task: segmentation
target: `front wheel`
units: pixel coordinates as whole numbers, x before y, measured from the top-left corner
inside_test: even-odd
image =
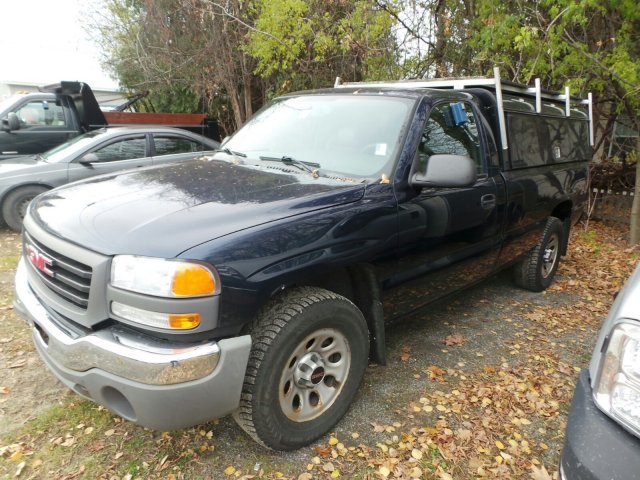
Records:
[[[564,233],[563,223],[558,218],[550,217],[544,230],[542,238],[536,247],[523,258],[514,268],[514,278],[517,285],[532,291],[539,292],[549,287],[552,282],[559,264],[560,259]]]
[[[267,447],[278,450],[292,450],[307,445],[328,431],[346,412],[355,396],[368,362],[369,343],[367,326],[361,311],[349,300],[332,292],[318,288],[299,288],[285,294],[261,313],[251,333],[253,343],[239,407],[234,416],[239,425],[256,441]]]

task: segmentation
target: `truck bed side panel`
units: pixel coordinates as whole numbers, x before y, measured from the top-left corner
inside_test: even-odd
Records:
[[[548,217],[556,212],[565,211],[559,205],[570,203],[572,223],[577,220],[586,203],[587,193],[587,179],[588,171],[586,162],[570,162],[508,171],[503,173],[507,189],[507,214],[505,218],[504,243],[499,257],[498,268],[513,262],[535,246],[540,239]]]

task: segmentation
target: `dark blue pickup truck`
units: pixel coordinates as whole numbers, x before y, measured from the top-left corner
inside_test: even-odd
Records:
[[[494,78],[348,85],[284,96],[267,105],[208,159],[96,178],[55,189],[34,199],[24,220],[24,252],[16,277],[16,309],[32,324],[35,344],[46,365],[70,388],[132,421],[156,429],[168,430],[194,425],[232,412],[243,429],[259,443],[274,449],[295,449],[312,441],[330,429],[349,408],[369,361],[385,364],[385,320],[410,313],[507,267],[514,267],[516,284],[538,292],[548,286],[566,249],[569,230],[582,213],[586,198],[587,162],[591,157],[589,115],[583,101],[568,96],[500,81],[498,73]]]

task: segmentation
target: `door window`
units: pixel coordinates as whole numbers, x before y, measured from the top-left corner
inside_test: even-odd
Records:
[[[424,171],[429,157],[435,154],[448,154],[468,156],[476,162],[478,173],[483,173],[483,168],[478,129],[475,116],[471,106],[461,102],[456,103],[442,103],[434,106],[431,111],[430,116],[424,128],[418,152],[420,171]]]
[[[114,142],[106,146],[93,151],[93,152],[98,158],[98,162],[108,162],[133,159],[138,158],[142,158],[146,156],[145,150],[146,140],[143,136],[136,138],[129,138]]]
[[[20,122],[22,128],[27,128],[35,126],[66,126],[64,111],[62,107],[55,104],[56,103],[43,100],[38,101],[32,101],[22,106],[15,112]]]
[[[166,155],[201,151],[205,148],[199,142],[184,138],[168,136],[154,136],[156,156]]]

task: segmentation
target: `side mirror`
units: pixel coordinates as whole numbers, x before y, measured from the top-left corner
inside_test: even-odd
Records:
[[[2,130],[9,132],[13,130],[20,130],[20,122],[18,116],[13,112],[9,112],[6,118],[2,119]]]
[[[475,161],[467,156],[459,155],[437,154],[429,157],[425,171],[415,173],[409,181],[412,186],[421,188],[426,187],[435,187],[448,188],[465,187],[473,185],[476,181],[477,176]]]
[[[83,165],[90,166],[92,163],[99,162],[99,157],[94,153],[88,153],[79,159],[79,163]]]

